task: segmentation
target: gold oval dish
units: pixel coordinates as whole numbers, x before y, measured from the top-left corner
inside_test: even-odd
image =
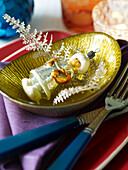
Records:
[[[103,93],[103,92],[112,81],[116,75],[119,69],[121,62],[121,51],[117,41],[107,34],[93,32],[95,33],[85,33],[76,35],[54,42],[53,43],[51,51],[56,50],[60,48],[62,43],[64,42],[65,47],[74,46],[74,44],[76,49],[81,48],[81,52],[90,51],[99,48],[100,52],[96,54],[95,61],[99,63],[99,58],[102,57],[102,60],[105,65],[106,72],[104,76],[100,78],[99,85],[100,89],[94,89],[93,92],[91,90],[76,94],[67,99],[65,102],[57,104],[58,105],[53,105],[53,99],[59,92],[62,88],[57,88],[54,93],[52,98],[48,101],[43,99],[39,104],[32,102],[26,95],[22,87],[21,83],[22,79],[29,76],[30,70],[39,67],[50,59],[41,51],[35,51],[29,52],[15,60],[10,63],[0,71],[0,93],[6,97],[13,102],[17,104],[22,108],[29,111],[43,115],[52,117],[63,116],[71,114],[83,108],[93,101],[100,95]],[[88,71],[89,75],[93,74],[92,73],[91,67]]]

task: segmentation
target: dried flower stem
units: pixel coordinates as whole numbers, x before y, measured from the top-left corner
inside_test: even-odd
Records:
[[[52,41],[53,37],[51,35],[51,39],[49,44],[47,44],[47,37],[48,33],[45,34],[47,35],[44,35],[43,43],[41,40],[42,36],[42,31],[40,31],[39,35],[36,28],[33,33],[30,33],[31,26],[29,24],[25,29],[25,23],[23,22],[20,23],[20,21],[18,18],[16,21],[14,17],[11,18],[8,14],[4,14],[4,19],[6,19],[6,22],[10,22],[9,26],[10,25],[13,25],[12,29],[13,29],[17,28],[16,32],[20,33],[20,37],[24,38],[23,39],[23,44],[28,44],[28,46],[26,46],[26,49],[29,50],[34,50],[32,51],[39,50],[44,50],[46,52],[50,51],[52,45]]]
[[[78,93],[85,91],[91,90],[95,88],[99,89],[99,86],[95,85],[90,85],[92,86],[87,85],[81,86],[71,87],[67,89],[66,87],[65,89],[60,91],[61,92],[57,94],[59,95],[55,97],[53,101],[53,105],[55,105],[61,102],[65,102],[63,101],[65,100],[71,96]]]

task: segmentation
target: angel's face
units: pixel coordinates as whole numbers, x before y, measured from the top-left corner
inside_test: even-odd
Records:
[[[75,67],[79,68],[81,65],[81,64],[80,60],[76,57],[77,58],[73,58],[72,61],[71,59],[69,63],[74,67]]]
[[[72,65],[73,68],[75,73],[81,74],[85,74],[88,70],[90,63],[89,58],[85,56],[83,55],[85,54],[83,54],[79,52],[79,53],[74,54],[69,60],[68,62],[71,66]]]

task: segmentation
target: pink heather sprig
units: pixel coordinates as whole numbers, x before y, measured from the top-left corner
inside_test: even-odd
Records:
[[[13,25],[12,28],[13,29],[17,28],[16,32],[19,33],[20,33],[20,38],[21,36],[23,40],[23,44],[29,44],[26,47],[27,50],[34,50],[32,51],[39,50],[44,50],[45,52],[49,52],[51,50],[52,42],[53,38],[51,34],[51,37],[50,42],[51,43],[47,44],[47,37],[48,33],[47,32],[44,36],[43,34],[43,42],[41,41],[42,35],[42,31],[40,31],[39,35],[36,28],[33,33],[30,33],[31,27],[30,25],[27,25],[26,29],[25,27],[25,23],[23,22],[21,22],[21,24],[19,19],[16,20],[14,17],[10,17],[8,14],[4,14],[3,18],[7,20],[5,21],[9,23],[9,25]]]

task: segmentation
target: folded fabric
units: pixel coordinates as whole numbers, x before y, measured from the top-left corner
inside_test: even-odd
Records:
[[[10,101],[1,95],[0,96],[0,107],[1,105],[0,114],[0,139],[4,138],[8,136],[17,134],[34,128],[58,121],[64,118],[51,118],[38,115],[32,113],[24,110],[20,108],[15,104]],[[46,145],[28,152],[20,155],[16,157],[5,161],[0,164],[0,169],[3,170],[9,169],[16,170],[30,170],[45,169],[49,164],[53,157],[65,140],[67,136],[71,136],[67,134],[63,134],[61,137],[51,142]],[[119,75],[128,60],[127,54],[128,52],[128,42],[122,40],[118,40],[120,46],[122,51],[122,62],[121,67],[118,73],[118,75]],[[106,94],[112,85],[113,85],[114,81],[113,82],[107,90],[93,103],[93,107],[92,108],[92,104],[87,107],[81,111],[81,113],[83,112],[92,110],[96,108],[104,105],[104,98]],[[90,146],[85,154],[85,158],[89,157],[88,156],[88,152],[94,150],[96,146],[97,148],[96,142],[97,144],[96,136],[94,137],[95,141],[95,142],[90,145]],[[0,63],[0,69],[1,69],[8,63]],[[99,134],[98,139],[102,141],[102,135]],[[87,165],[88,169],[90,164],[88,160],[88,167]],[[76,168],[78,167],[76,164]]]

